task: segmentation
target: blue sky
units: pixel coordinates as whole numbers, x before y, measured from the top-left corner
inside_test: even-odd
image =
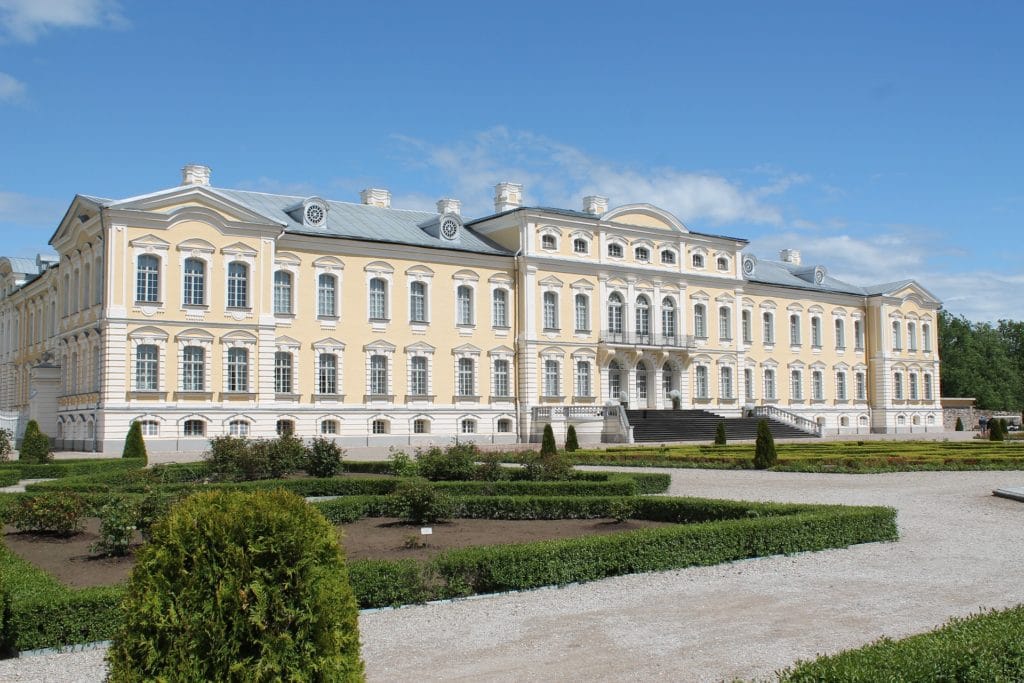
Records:
[[[837,276],[863,284],[915,276],[954,312],[977,320],[1024,319],[1024,272],[1017,254],[1022,224],[1024,143],[1024,3],[857,2],[701,3],[439,2],[427,3],[139,2],[99,0],[0,0],[0,231],[5,255],[32,255],[44,246],[75,192],[120,198],[176,185],[185,162],[209,164],[215,185],[356,201],[363,186],[389,187],[395,207],[428,208],[442,195],[460,198],[468,215],[487,213],[496,181],[523,182],[527,203],[578,208],[583,194],[607,194],[613,205],[644,200],[673,211],[692,229],[748,237],[753,253],[772,258],[781,247],[795,247]]]

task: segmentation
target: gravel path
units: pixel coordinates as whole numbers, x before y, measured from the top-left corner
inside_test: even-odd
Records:
[[[371,681],[675,680],[692,681],[767,678],[796,659],[858,646],[883,635],[898,637],[935,628],[951,616],[1024,602],[1024,587],[1018,579],[1024,558],[1024,504],[991,496],[993,488],[1024,483],[1023,473],[980,472],[831,475],[705,470],[674,470],[670,494],[760,500],[890,505],[898,507],[901,541],[785,557],[763,558],[716,566],[614,578],[588,584],[362,614],[360,624],[368,676]],[[0,681],[96,681],[102,678],[101,651],[0,661]]]

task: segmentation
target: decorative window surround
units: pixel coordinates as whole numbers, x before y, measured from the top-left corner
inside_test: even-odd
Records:
[[[431,269],[425,266],[415,266],[406,270],[407,282],[407,296],[410,303],[409,322],[411,331],[416,334],[424,334],[428,330],[432,315],[432,284],[434,273]],[[424,287],[423,320],[414,320],[412,312],[412,291],[414,283],[418,283]]]
[[[452,349],[454,370],[453,385],[455,389],[452,400],[454,404],[469,402],[474,404],[480,400],[479,381],[479,361],[481,354],[481,349],[470,344],[465,344]],[[459,378],[459,361],[464,359],[471,360],[473,364],[472,381],[472,394],[466,395],[458,393],[460,385]]]
[[[392,403],[394,399],[394,354],[396,350],[396,346],[384,340],[378,340],[363,347],[365,358],[365,380],[366,394],[363,401],[368,404]],[[374,393],[371,378],[371,358],[376,355],[383,356],[386,360],[386,394]]]
[[[203,321],[210,304],[215,247],[205,240],[191,239],[176,245],[179,253],[179,281],[182,287],[181,296],[181,311],[185,313],[186,320],[197,321]],[[203,287],[201,303],[186,303],[184,290],[186,262],[189,258],[203,263]]]
[[[232,332],[223,336],[220,340],[222,346],[223,388],[223,398],[255,398],[257,394],[256,385],[258,359],[257,354],[257,338],[251,334],[246,332]],[[247,391],[229,391],[228,386],[228,360],[229,350],[235,348],[246,349],[248,353],[247,372]]]
[[[372,330],[376,332],[382,332],[386,330],[392,318],[392,313],[394,286],[393,278],[394,270],[391,265],[381,261],[377,261],[366,265],[364,269],[365,273],[365,283],[367,295],[367,314]],[[375,279],[381,279],[385,283],[383,307],[383,317],[373,315],[374,312],[369,300],[374,296],[371,290],[371,282]]]
[[[170,244],[154,235],[145,235],[128,242],[131,249],[130,255],[132,267],[132,278],[129,284],[130,290],[130,299],[133,303],[132,310],[146,317],[151,317],[157,313],[165,311],[166,301],[166,286]],[[157,290],[156,301],[138,301],[136,291],[138,276],[137,272],[139,257],[144,255],[154,256],[158,259]],[[78,297],[69,291],[65,301],[65,311],[71,310],[67,302],[73,299],[74,305],[72,312],[77,312],[82,309],[78,304]],[[75,270],[75,293],[81,292],[80,271]]]
[[[153,396],[166,394],[165,377],[167,365],[167,349],[168,335],[165,331],[151,327],[142,327],[128,334],[130,367],[127,379],[128,383],[128,391],[133,395],[146,395]],[[157,390],[137,390],[135,383],[137,372],[137,348],[142,345],[156,346],[158,352],[156,376],[157,380]],[[78,393],[79,388],[85,385],[81,377],[76,376],[72,393]],[[81,366],[75,369],[75,375],[81,375]],[[85,364],[85,349],[83,348],[81,356]]]
[[[460,270],[453,275],[453,299],[456,308],[455,313],[456,326],[459,336],[471,336],[476,328],[477,317],[476,312],[479,276],[471,270]],[[460,302],[459,287],[467,287],[469,291],[469,321],[463,319],[464,313],[459,310]]]
[[[313,261],[314,281],[319,283],[321,275],[330,275],[336,277],[335,284],[336,312],[334,316],[319,316],[319,291],[314,293],[313,310],[317,311],[317,316],[321,330],[335,330],[342,315],[344,263],[335,257],[322,257]]]
[[[199,391],[206,393],[209,397],[211,377],[210,363],[213,358],[213,336],[204,330],[198,329],[189,329],[178,334],[175,338],[178,348],[178,354],[177,375],[179,379],[179,392],[195,394]],[[198,390],[186,390],[184,384],[185,373],[184,368],[184,352],[186,347],[196,347],[203,350],[204,363],[203,374],[203,387]]]
[[[433,367],[436,348],[424,342],[418,342],[405,347],[404,351],[406,355],[407,391],[405,399],[407,403],[433,403],[435,396],[433,389]],[[421,393],[413,393],[414,384],[413,375],[415,358],[424,358],[426,366],[425,392]]]

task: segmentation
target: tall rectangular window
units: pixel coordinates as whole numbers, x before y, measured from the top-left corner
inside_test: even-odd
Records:
[[[811,337],[812,347],[817,348],[821,348],[822,344],[822,338],[821,319],[815,316],[811,318]]]
[[[282,394],[289,394],[293,393],[293,355],[289,352],[279,352],[275,353],[274,375],[275,381],[275,393]]]
[[[148,254],[138,256],[137,263],[136,302],[154,303],[159,301],[159,275],[160,259],[156,256]],[[77,297],[79,293],[75,291],[72,296]]]
[[[732,368],[727,366],[720,368],[720,398],[725,399],[732,399],[734,395],[733,392],[733,377]]]
[[[741,313],[741,331],[743,344],[752,344],[752,330],[751,311],[747,310],[743,310]]]
[[[844,402],[847,398],[846,377],[846,373],[841,371],[836,373],[836,399]]]
[[[770,312],[764,312],[762,317],[763,325],[763,343],[766,345],[774,344],[774,315]]]
[[[544,367],[544,395],[552,397],[560,395],[560,383],[559,362],[556,360],[545,360]]]
[[[720,322],[719,337],[722,340],[732,340],[731,319],[731,310],[727,307],[724,306],[719,308],[719,324]]]
[[[814,370],[812,373],[812,398],[819,401],[824,400],[824,396],[823,373],[819,370]]]
[[[383,320],[387,319],[387,282],[382,278],[372,278],[369,283],[369,318],[372,320]]]
[[[924,400],[929,401],[933,401],[932,375],[926,373],[923,377]]]
[[[202,347],[188,346],[183,349],[182,384],[182,390],[188,392],[201,392],[205,390],[205,351]]]
[[[276,271],[274,274],[274,314],[292,314],[292,276],[290,272],[286,271]]]
[[[697,338],[707,338],[706,308],[703,304],[696,304],[694,307],[694,333]]]
[[[855,375],[855,388],[857,400],[866,400],[866,375],[862,372],[857,372]]]
[[[589,361],[581,360],[576,362],[576,380],[575,395],[578,397],[587,397],[591,396],[591,365]]]
[[[473,291],[471,287],[467,285],[461,285],[457,289],[456,296],[457,325],[473,325]]]
[[[243,308],[248,307],[248,268],[246,264],[239,262],[231,262],[228,267],[228,279],[227,306],[231,308]]]
[[[855,320],[854,322],[855,350],[860,351],[864,349],[864,341],[863,322],[860,320]]]
[[[917,349],[917,344],[916,323],[912,322],[907,322],[907,342],[908,350],[915,353]]]
[[[410,377],[410,394],[417,396],[426,396],[428,393],[428,377],[427,358],[423,356],[415,356],[411,358]]]
[[[318,278],[317,304],[318,308],[318,316],[327,317],[337,317],[337,279],[334,275],[326,274],[320,274]]]
[[[590,330],[589,315],[589,298],[583,294],[576,294],[574,298],[575,332],[587,332]]]
[[[475,395],[474,360],[469,358],[459,358],[458,363],[457,388],[459,396],[467,397]]]
[[[903,374],[898,372],[893,374],[893,395],[896,400],[902,400],[904,396],[903,389]]]
[[[387,360],[386,356],[380,355],[373,355],[370,359],[370,379],[369,394],[379,396],[387,395],[388,391],[388,379]]]
[[[753,401],[755,397],[753,374],[753,369],[744,369],[744,382],[745,400],[749,402]]]
[[[336,394],[338,389],[337,374],[338,365],[336,354],[323,353],[319,355],[319,362],[317,382],[317,389],[319,394],[326,395],[331,395]]]
[[[149,344],[137,345],[136,352],[136,391],[158,391],[158,346]]]
[[[910,400],[918,400],[919,398],[918,377],[917,373],[909,373],[909,394]]]
[[[893,351],[900,351],[902,348],[901,329],[901,325],[899,321],[892,321],[892,347]]]
[[[425,283],[418,281],[413,281],[410,285],[410,321],[415,322],[427,322],[427,305],[426,300],[427,292],[427,288]]]
[[[662,303],[662,334],[668,338],[673,338],[677,335],[676,314],[675,304],[673,299],[666,297]]]
[[[777,398],[776,388],[775,373],[774,369],[765,369],[763,377],[764,386],[763,388],[764,398],[767,399],[773,400]]]
[[[845,322],[841,319],[836,319],[834,322],[835,329],[836,349],[845,349]]]
[[[553,330],[558,329],[558,315],[557,294],[553,292],[544,292],[542,299],[542,307],[543,327],[547,330]]]
[[[793,313],[790,317],[790,342],[791,346],[797,346],[801,345],[800,322],[800,316]]]
[[[701,399],[705,399],[709,397],[708,375],[708,368],[705,366],[696,366],[695,371],[695,396]]]
[[[494,361],[494,379],[493,394],[497,397],[506,397],[510,396],[510,380],[509,382],[510,371],[509,360],[499,359]]]
[[[504,289],[495,289],[493,292],[493,327],[508,327],[508,291]]]
[[[248,378],[248,350],[240,348],[232,348],[228,350],[227,369],[227,392],[247,392],[249,383]]]
[[[791,400],[802,400],[803,397],[802,392],[802,372],[799,370],[791,370]]]
[[[205,304],[205,264],[202,260],[193,258],[185,259],[184,266],[183,299],[183,305],[195,305],[197,306]]]
[[[930,325],[926,323],[922,325],[922,333],[923,351],[929,354],[932,350],[932,345],[931,338]]]

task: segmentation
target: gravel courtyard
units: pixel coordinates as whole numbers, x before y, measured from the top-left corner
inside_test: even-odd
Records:
[[[951,616],[1024,602],[1024,585],[1018,580],[1024,560],[1024,504],[991,496],[992,488],[1024,485],[1023,472],[904,473],[873,475],[832,475],[710,470],[661,470],[673,473],[670,494],[757,500],[887,505],[897,507],[901,541],[785,557],[762,558],[717,566],[615,578],[589,584],[362,614],[360,621],[368,678],[373,681],[675,680],[696,681],[767,678],[796,659],[861,645],[882,635],[897,637],[937,627]],[[99,681],[103,678],[102,651],[31,657],[0,662],[0,681]]]

